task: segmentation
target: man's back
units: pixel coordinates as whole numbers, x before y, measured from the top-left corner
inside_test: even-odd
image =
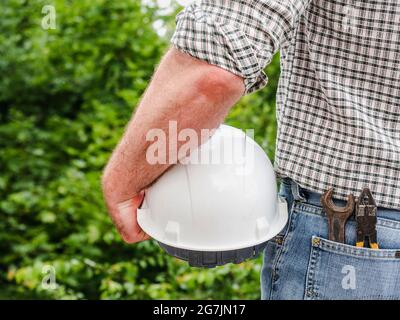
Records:
[[[276,171],[282,177],[289,176],[301,185],[317,192],[323,192],[332,185],[338,198],[344,199],[349,192],[355,193],[365,185],[369,185],[379,206],[391,208],[400,208],[400,188],[396,188],[400,179],[400,61],[399,57],[400,41],[400,8],[397,0],[381,1],[309,0],[276,1],[238,1],[230,2],[220,1],[203,1],[188,7],[177,17],[177,29],[171,42],[178,48],[196,57],[240,75],[245,79],[247,93],[258,89],[266,84],[266,78],[262,70],[277,50],[281,51],[281,76],[277,99],[278,137],[275,164]]]

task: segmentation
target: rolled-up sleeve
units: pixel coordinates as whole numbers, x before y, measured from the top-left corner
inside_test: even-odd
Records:
[[[293,31],[297,27],[299,18],[304,12],[310,0],[202,0],[188,6],[176,16],[176,29],[171,41],[176,48],[192,56],[227,70],[242,77],[248,94],[266,86],[267,78],[263,70],[270,62],[273,56],[281,46],[290,41]]]

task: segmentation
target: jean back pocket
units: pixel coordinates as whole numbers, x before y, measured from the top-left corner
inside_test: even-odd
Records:
[[[400,299],[400,250],[392,249],[381,249],[377,250],[366,248],[361,248],[331,241],[325,239],[317,236],[313,236],[306,281],[305,299],[318,299],[327,300],[340,298],[341,299]]]

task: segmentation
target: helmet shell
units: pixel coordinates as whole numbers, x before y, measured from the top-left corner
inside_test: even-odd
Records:
[[[138,223],[147,234],[168,247],[197,251],[215,252],[236,250],[256,246],[269,240],[281,231],[287,222],[287,205],[277,195],[276,178],[272,164],[261,147],[241,130],[222,124],[210,139],[190,154],[187,164],[179,163],[163,174],[146,192],[144,201],[138,212]]]

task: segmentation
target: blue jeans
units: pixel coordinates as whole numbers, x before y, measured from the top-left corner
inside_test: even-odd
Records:
[[[377,226],[378,242],[380,249],[376,250],[368,248],[355,247],[356,239],[355,221],[353,217],[348,220],[345,232],[346,244],[339,243],[327,240],[328,236],[327,220],[320,203],[320,194],[311,192],[300,187],[293,181],[287,178],[282,181],[279,194],[287,200],[289,212],[289,220],[286,226],[275,238],[268,242],[264,252],[264,258],[261,276],[261,291],[262,299],[358,299],[400,299],[400,211],[391,209],[379,208],[377,212],[378,219]],[[336,205],[344,206],[346,202],[339,200],[334,200]]]

